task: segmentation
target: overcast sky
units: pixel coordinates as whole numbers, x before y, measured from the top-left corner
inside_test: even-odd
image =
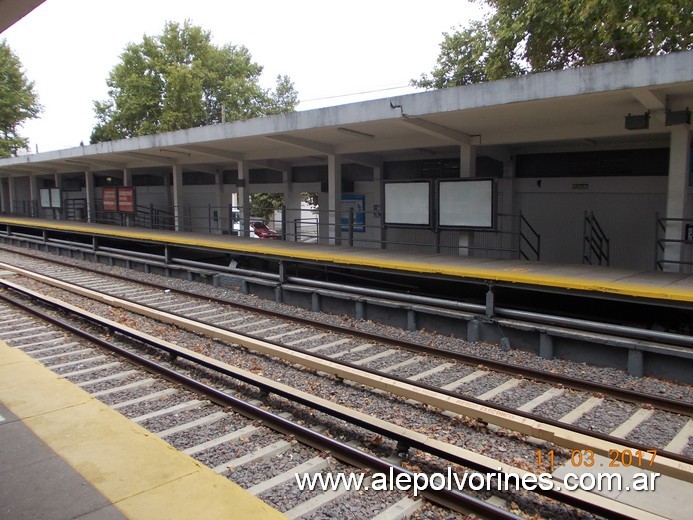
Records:
[[[264,88],[274,88],[277,74],[290,76],[299,94],[299,111],[412,92],[409,81],[431,71],[435,64],[443,34],[482,17],[480,2],[471,3],[467,0],[432,0],[428,2],[410,2],[403,0],[351,0],[347,1],[305,0],[224,1],[204,0],[46,0],[44,4],[1,34],[22,63],[27,77],[33,81],[44,110],[40,118],[26,123],[21,133],[30,139],[31,152],[61,149],[88,143],[94,122],[93,101],[107,99],[106,78],[128,43],[141,41],[144,34],[154,36],[161,33],[166,21],[182,22],[187,19],[211,32],[215,45],[232,44],[248,47],[254,61],[264,67],[262,81]]]

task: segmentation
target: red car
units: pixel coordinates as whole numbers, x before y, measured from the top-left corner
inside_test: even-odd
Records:
[[[255,236],[254,237],[262,239],[281,239],[281,235],[276,231],[271,229],[266,225],[262,222],[257,221],[255,222],[251,222],[251,237]]]

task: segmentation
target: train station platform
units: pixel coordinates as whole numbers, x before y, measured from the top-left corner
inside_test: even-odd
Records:
[[[0,518],[18,520],[43,518],[49,520],[75,519],[90,520],[207,518],[211,519],[286,518],[280,513],[227,479],[174,448],[23,353],[0,341]]]
[[[23,217],[0,216],[0,232],[27,230],[31,229],[58,236],[72,236],[79,235],[176,247],[220,251],[233,255],[247,255],[280,261],[384,272],[421,277],[425,277],[515,288],[618,299],[659,302],[668,305],[679,305],[689,309],[693,303],[693,274],[612,268],[600,266],[509,260],[406,251],[308,244],[290,241],[254,239],[234,236],[128,227],[72,221],[64,221]]]

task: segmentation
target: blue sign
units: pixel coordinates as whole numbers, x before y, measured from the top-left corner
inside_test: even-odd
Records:
[[[341,204],[341,215],[340,222],[342,231],[349,232],[349,220],[350,210],[353,210],[353,232],[365,232],[365,195],[342,195]]]

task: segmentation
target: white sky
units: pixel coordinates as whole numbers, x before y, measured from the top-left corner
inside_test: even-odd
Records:
[[[434,68],[443,34],[482,16],[483,3],[464,0],[431,0],[427,2],[412,2],[405,0],[293,0],[224,1],[218,0],[47,0],[31,13],[1,34],[22,63],[27,77],[33,81],[44,111],[39,118],[26,123],[20,134],[30,139],[30,150],[42,152],[87,144],[94,122],[93,101],[107,99],[106,79],[128,43],[141,41],[144,34],[155,36],[161,33],[166,21],[184,22],[185,18],[211,32],[215,45],[232,44],[248,47],[254,61],[264,67],[262,81],[264,88],[274,88],[277,74],[288,74],[299,94],[301,110],[337,105],[367,99],[383,98],[415,91],[407,83]]]

